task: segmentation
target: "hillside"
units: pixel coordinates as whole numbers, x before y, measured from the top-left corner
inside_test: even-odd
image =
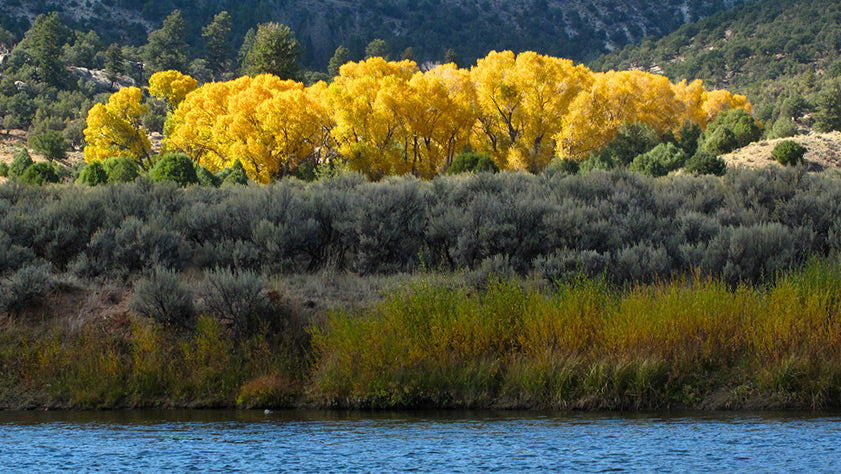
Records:
[[[161,26],[161,20],[175,8],[185,11],[194,56],[201,53],[201,29],[218,11],[229,10],[233,20],[232,51],[236,49],[248,29],[261,22],[276,21],[289,25],[296,33],[304,48],[303,65],[322,70],[338,45],[345,44],[357,58],[362,55],[366,44],[376,37],[390,42],[393,56],[399,56],[405,48],[412,47],[416,58],[421,61],[440,60],[447,49],[453,48],[463,61],[470,62],[494,49],[529,50],[583,61],[649,36],[659,37],[687,23],[729,7],[743,0],[668,0],[657,2],[646,0],[598,0],[591,2],[580,0],[520,0],[511,2],[499,0],[368,0],[355,2],[339,0],[313,0],[309,1],[265,0],[242,2],[230,0],[186,0],[133,2],[126,0],[44,1],[0,0],[0,26],[20,36],[38,13],[54,10],[59,11],[64,22],[78,29],[93,29],[106,40],[135,44],[144,44],[148,30]]]
[[[753,2],[719,13],[693,24],[684,25],[676,31],[656,41],[645,41],[637,45],[630,45],[601,57],[589,65],[596,70],[637,68],[666,74],[673,80],[701,78],[711,86],[725,88],[747,95],[754,104],[757,117],[763,121],[770,121],[782,116],[786,118],[795,117],[805,126],[811,125],[811,116],[822,93],[841,73],[841,4],[834,0],[779,0]]]

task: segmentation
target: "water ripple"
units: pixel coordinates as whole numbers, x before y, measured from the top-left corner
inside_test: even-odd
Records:
[[[192,411],[176,412],[138,411],[95,413],[0,413],[0,472],[101,472],[105,471],[156,472],[188,471],[209,472],[360,472],[532,472],[555,471],[600,472],[716,471],[835,472],[841,470],[841,448],[837,441],[841,432],[840,414],[732,414],[668,416],[658,415],[616,415],[446,412],[424,413],[276,412],[268,416],[258,412],[226,411]]]

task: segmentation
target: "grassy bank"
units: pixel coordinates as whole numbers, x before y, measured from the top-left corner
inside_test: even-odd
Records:
[[[9,318],[0,324],[0,404],[4,408],[235,407],[321,406],[326,407],[451,407],[551,409],[776,408],[825,408],[841,406],[841,263],[821,259],[763,286],[730,285],[721,280],[701,276],[643,285],[617,287],[588,277],[548,287],[524,280],[493,280],[481,287],[460,283],[461,275],[415,275],[398,291],[391,284],[384,299],[360,305],[340,304],[337,309],[309,314],[305,327],[235,336],[220,319],[200,315],[188,329],[178,329],[129,313],[88,320]]]
[[[365,314],[336,312],[315,335],[317,362],[312,378],[313,393],[321,403],[333,406],[411,407],[417,406],[579,409],[655,409],[673,407],[712,408],[816,408],[841,406],[841,299],[841,267],[820,262],[782,278],[769,288],[729,287],[717,280],[697,278],[614,290],[590,279],[561,285],[555,292],[537,292],[506,281],[493,282],[481,293],[420,283]]]

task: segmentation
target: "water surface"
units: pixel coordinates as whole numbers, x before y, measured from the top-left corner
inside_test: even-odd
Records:
[[[518,412],[363,412],[281,411],[265,414],[260,411],[160,411],[140,410],[118,412],[0,412],[0,469],[4,472],[85,472],[108,471],[151,472],[174,471],[227,472],[267,472],[290,471],[313,472],[358,471],[475,472],[502,471],[604,471],[841,472],[841,413],[569,414]]]

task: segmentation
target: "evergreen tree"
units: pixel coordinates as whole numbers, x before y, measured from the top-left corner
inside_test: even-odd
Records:
[[[820,98],[816,115],[816,119],[815,128],[821,132],[827,132],[837,130],[841,130],[841,85],[837,83]]]
[[[328,64],[328,73],[331,77],[335,77],[339,75],[339,70],[341,66],[351,61],[351,57],[349,49],[343,46],[339,46],[336,50],[334,54],[331,58]]]
[[[37,17],[31,29],[27,32],[26,37],[29,52],[36,66],[38,79],[50,85],[60,86],[68,76],[61,61],[62,47],[66,41],[67,31],[59,19],[57,13],[53,12],[48,14],[42,14]]]
[[[385,40],[379,39],[375,39],[368,43],[365,49],[365,55],[366,59],[374,57],[381,57],[386,60],[390,60],[390,48],[388,44]]]
[[[186,40],[186,25],[179,9],[174,11],[164,20],[162,28],[149,33],[147,44],[143,46],[142,55],[147,68],[150,73],[168,70],[186,71],[188,60],[185,52],[188,47]]]
[[[116,43],[112,43],[105,52],[105,69],[108,80],[111,82],[111,88],[113,88],[114,83],[117,79],[118,75],[125,72],[125,62],[121,47]]]
[[[226,11],[222,11],[215,16],[212,22],[203,28],[202,35],[207,40],[205,45],[207,65],[211,72],[214,79],[219,79],[223,73],[230,69],[229,46],[231,26],[231,19],[230,14]]]
[[[295,79],[298,74],[297,60],[301,53],[299,44],[290,28],[284,25],[272,22],[259,25],[252,45],[245,57],[243,64],[243,73],[254,76],[263,73],[271,73],[283,79]]]
[[[456,52],[453,48],[449,48],[446,52],[444,56],[444,64],[452,63],[458,65],[460,62],[460,58]]]

